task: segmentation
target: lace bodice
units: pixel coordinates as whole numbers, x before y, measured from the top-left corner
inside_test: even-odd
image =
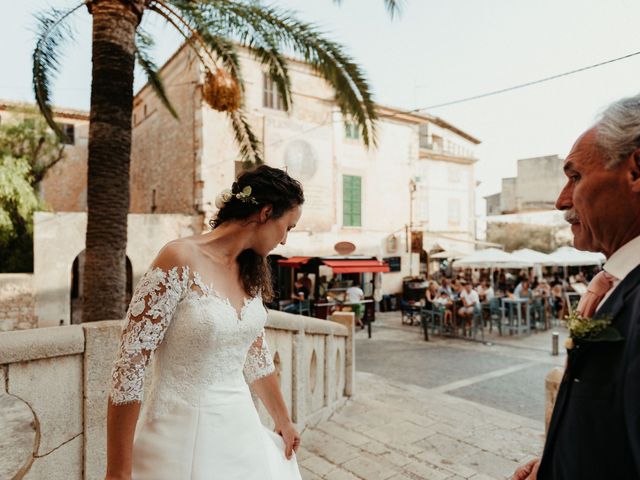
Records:
[[[264,329],[266,311],[259,296],[246,300],[239,315],[227,298],[222,297],[211,287],[204,284],[197,272],[191,273],[186,265],[166,271],[159,268],[153,268],[146,272],[135,289],[126,317],[122,332],[118,354],[112,373],[111,401],[115,404],[142,401],[147,367],[153,358],[151,384],[147,390],[145,406],[151,415],[165,411],[174,403],[196,406],[203,390],[213,384],[236,380],[244,374],[246,381],[250,383],[273,372],[274,366],[266,341]]]

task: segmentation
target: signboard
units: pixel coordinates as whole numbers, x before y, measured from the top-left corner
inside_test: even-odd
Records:
[[[352,253],[356,250],[356,246],[353,243],[349,242],[343,241],[335,244],[334,247],[335,251],[340,255],[348,255]]]
[[[390,268],[390,272],[400,272],[401,270],[401,257],[397,256],[398,257],[387,257],[383,259],[389,266]]]
[[[414,253],[421,253],[423,249],[423,232],[419,231],[420,232],[411,232],[411,252]]]

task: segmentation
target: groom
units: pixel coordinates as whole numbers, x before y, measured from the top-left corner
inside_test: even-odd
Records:
[[[565,211],[565,218],[571,225],[575,245],[578,249],[604,253],[608,258],[603,271],[595,276],[577,308],[581,316],[610,321],[613,335],[593,334],[588,342],[577,334],[567,344],[569,351],[566,371],[559,390],[549,428],[542,458],[534,460],[519,468],[513,476],[514,480],[536,479],[543,480],[615,480],[640,479],[640,95],[616,102],[606,110],[597,124],[578,138],[564,164],[567,183],[557,199],[556,208]]]

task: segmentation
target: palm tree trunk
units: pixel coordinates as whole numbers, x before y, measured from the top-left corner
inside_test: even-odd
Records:
[[[133,97],[133,81],[135,46],[135,31],[140,19],[144,3],[140,0],[96,0],[89,5],[93,17],[91,106],[88,153],[88,182],[87,199],[88,213],[86,239],[86,260],[84,274],[83,322],[122,318],[125,312],[127,217],[129,209],[129,170],[131,146],[131,120]]]

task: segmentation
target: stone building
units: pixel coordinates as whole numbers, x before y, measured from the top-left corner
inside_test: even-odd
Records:
[[[48,171],[40,186],[40,194],[47,207],[53,211],[61,212],[86,211],[87,164],[89,112],[64,108],[54,108],[54,120],[59,123],[68,138],[64,145],[64,158]],[[0,100],[0,122],[12,122],[23,116],[33,115],[36,106],[4,100]]]
[[[286,256],[335,256],[338,241],[355,244],[354,254],[390,260],[395,268],[381,277],[383,293],[399,292],[404,278],[426,269],[425,255],[418,252],[440,245],[460,251],[474,249],[475,147],[480,141],[438,117],[404,112],[380,105],[376,147],[364,148],[356,126],[336,108],[332,88],[306,64],[290,59],[293,106],[290,112],[284,112],[276,90],[254,58],[246,51],[240,52],[245,84],[245,112],[262,145],[265,163],[285,169],[304,184],[306,199],[303,216],[296,230],[290,234],[287,246],[279,246],[274,253]],[[221,190],[229,187],[243,167],[227,116],[211,109],[201,97],[203,71],[192,51],[184,45],[161,67],[161,76],[179,118],[173,118],[147,84],[134,97],[130,191],[129,245],[127,249],[129,286],[136,283],[162,244],[172,238],[205,231],[215,212],[214,199]],[[82,294],[81,275],[86,217],[86,175],[87,114],[82,127],[74,122],[79,160],[67,161],[45,181],[43,191],[54,212],[35,215],[35,309],[40,325],[68,324],[79,315],[74,306]],[[414,237],[414,253],[407,247]]]
[[[67,138],[63,145],[63,158],[49,170],[40,184],[40,195],[47,209],[63,212],[76,212],[86,210],[87,149],[89,113],[84,111],[62,108],[54,108],[54,120],[59,123]],[[33,274],[27,273],[0,274],[0,331],[31,328],[37,325],[37,319],[35,295],[35,279]],[[4,124],[20,121],[23,117],[33,115],[35,111],[35,106],[6,100],[0,100],[0,122]]]
[[[555,202],[566,181],[563,171],[564,159],[557,155],[518,159],[517,177],[503,178],[501,192],[485,197],[486,205],[486,237],[488,241],[505,243],[503,239],[508,238],[507,244],[520,245],[516,248],[526,247],[546,251],[550,251],[561,245],[566,244],[571,237],[569,228],[561,213],[555,210]]]
[[[517,177],[503,178],[501,192],[484,197],[487,202],[486,207],[487,215],[494,215],[518,213],[533,211],[554,210],[555,201],[566,180],[563,171],[564,159],[557,155],[548,155],[550,156],[535,157],[517,160]]]
[[[306,200],[302,219],[286,245],[275,252],[286,256],[323,256],[335,254],[334,245],[344,240],[356,246],[355,254],[384,257],[400,257],[400,271],[384,274],[383,289],[391,292],[399,290],[403,276],[419,273],[419,256],[407,252],[408,228],[435,238],[445,234],[449,242],[464,241],[458,250],[473,248],[475,175],[473,150],[478,140],[441,119],[427,115],[412,114],[381,106],[376,148],[365,149],[353,122],[341,115],[335,104],[331,87],[306,64],[290,59],[293,106],[289,112],[284,112],[276,91],[260,65],[246,50],[241,55],[245,89],[245,107],[250,123],[263,145],[265,163],[285,169],[304,184]],[[230,185],[242,167],[227,116],[213,110],[201,98],[202,71],[191,50],[183,46],[163,66],[161,72],[171,101],[180,117],[174,120],[147,84],[135,97],[131,182],[131,208],[133,213],[179,213],[201,216],[203,229],[215,212],[213,201],[218,192]]]

